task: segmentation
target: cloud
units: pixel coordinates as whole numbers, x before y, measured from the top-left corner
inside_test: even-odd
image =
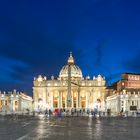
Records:
[[[102,66],[103,54],[104,56],[105,49],[107,45],[107,40],[102,40],[100,41],[99,41],[95,49],[96,54],[96,58],[95,65],[98,66]]]
[[[9,41],[4,40],[0,42],[0,54],[3,58],[11,60],[15,62],[15,63],[8,62],[9,64],[9,69],[11,69],[7,74],[10,76],[8,77],[19,82],[17,85],[23,86],[23,88],[27,89],[26,87],[30,88],[28,91],[31,92],[31,85],[32,83],[33,77],[38,75],[39,74],[47,75],[47,77],[51,76],[53,74],[55,77],[58,76],[60,70],[63,65],[67,63],[67,59],[69,55],[70,50],[71,51],[75,54],[81,55],[79,50],[81,50],[74,47],[72,40],[74,34],[69,35],[64,41],[61,39],[57,39],[59,35],[52,35],[48,33],[41,32],[37,32],[36,30],[31,27],[27,26],[26,25],[17,23],[10,19],[4,18],[0,24],[1,25],[3,25],[3,30],[5,30],[5,36],[7,36],[8,40]],[[14,88],[16,84],[12,83]]]

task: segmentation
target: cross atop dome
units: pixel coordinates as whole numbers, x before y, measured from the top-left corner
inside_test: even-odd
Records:
[[[68,64],[70,65],[74,64],[74,60],[72,54],[72,52],[70,52],[70,55],[68,59]]]

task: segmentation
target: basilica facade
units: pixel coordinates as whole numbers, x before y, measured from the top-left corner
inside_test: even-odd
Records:
[[[105,101],[106,95],[105,90],[106,86],[105,85],[106,83],[105,78],[100,75],[96,76],[95,78],[95,75],[92,79],[88,76],[85,78],[83,77],[82,72],[79,66],[75,65],[74,60],[74,59],[71,52],[67,63],[60,71],[59,76],[56,80],[53,75],[49,80],[46,76],[39,75],[37,78],[34,78],[33,85],[33,93],[34,107],[35,111],[42,111],[48,109],[46,108],[53,110],[57,108],[68,109],[68,108],[83,109],[88,109],[97,108],[101,110],[105,110]]]

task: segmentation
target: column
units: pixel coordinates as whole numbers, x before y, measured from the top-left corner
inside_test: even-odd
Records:
[[[50,95],[51,97],[51,108],[53,108],[53,93],[52,91]]]
[[[76,108],[79,108],[78,104],[79,105],[78,101],[79,103],[78,98],[78,92],[76,92]]]
[[[50,108],[50,94],[48,90],[46,92],[46,102]]]
[[[88,92],[86,92],[86,110],[88,107],[88,99],[89,95],[88,97]]]
[[[79,108],[81,108],[81,93],[79,93]]]
[[[127,107],[128,110],[126,111],[130,111],[130,100],[128,98],[127,103],[128,109]]]
[[[44,102],[46,106],[47,103],[47,91],[45,87],[43,90]],[[46,107],[45,108],[46,110]]]
[[[74,103],[73,99],[74,93],[72,90],[71,97],[72,102],[71,107],[73,108]]]
[[[76,98],[76,108],[79,108],[79,93],[77,91]]]
[[[120,96],[119,94],[117,98],[118,106],[118,114],[121,110],[121,101]]]
[[[126,100],[126,111],[128,111],[128,100]]]
[[[46,97],[46,102],[45,100],[46,104],[48,104],[48,98],[49,100],[48,96],[48,92],[49,93],[47,89],[46,88],[46,93],[45,91]]]
[[[80,94],[80,90],[78,93],[78,108],[81,108],[81,103]]]
[[[10,101],[11,99],[10,108],[11,113],[13,110],[13,99],[11,97]]]
[[[91,90],[91,101],[92,105],[95,104],[95,103],[93,99],[94,92],[95,91]]]
[[[63,92],[61,92],[61,99],[60,100],[61,104],[61,108],[63,108],[62,100],[63,96]]]
[[[64,95],[66,95],[65,100],[65,108],[67,108],[67,93]]]
[[[11,110],[14,111],[15,111],[15,106],[14,102],[15,102],[13,98],[11,100]]]
[[[126,100],[124,100],[124,104],[123,111],[126,111]]]
[[[61,98],[62,95],[60,91],[59,92],[59,102],[58,107],[61,108],[63,107],[60,105],[62,105]]]

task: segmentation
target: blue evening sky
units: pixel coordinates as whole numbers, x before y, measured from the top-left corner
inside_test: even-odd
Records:
[[[46,75],[49,79],[52,74],[57,78],[62,67],[67,63],[67,59],[71,50],[72,52],[76,63],[81,69],[84,76],[90,75],[92,77],[100,74],[106,77],[107,83],[111,83],[119,79],[120,79],[121,73],[126,72],[131,72],[140,73],[140,0],[4,0],[0,2],[0,90],[5,90],[6,91],[15,89],[25,91],[31,95],[32,93],[32,85],[33,77],[41,74]]]

